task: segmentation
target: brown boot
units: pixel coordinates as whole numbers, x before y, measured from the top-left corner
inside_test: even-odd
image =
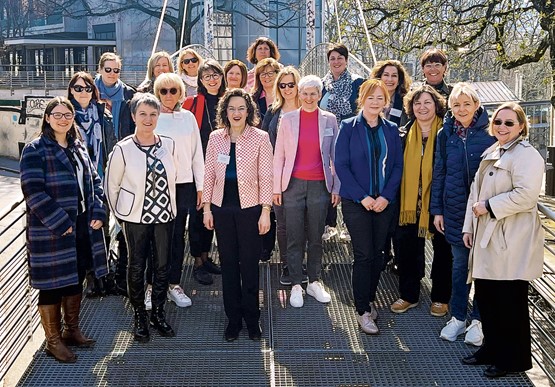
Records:
[[[75,346],[86,348],[93,346],[96,341],[92,339],[85,337],[82,333],[79,327],[79,315],[82,297],[81,293],[71,296],[66,296],[62,298],[63,328],[62,339],[66,345]]]
[[[61,304],[54,304],[52,305],[39,305],[38,307],[41,317],[41,321],[46,337],[46,346],[45,351],[47,355],[55,357],[55,359],[63,363],[76,363],[77,356],[61,341],[60,333],[61,329]]]

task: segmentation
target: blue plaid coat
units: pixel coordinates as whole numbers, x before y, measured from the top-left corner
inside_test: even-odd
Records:
[[[43,290],[59,288],[78,284],[78,278],[76,248],[76,221],[78,210],[78,183],[71,164],[63,149],[54,141],[44,136],[40,136],[25,146],[23,150],[20,165],[21,185],[27,208],[27,229],[26,234],[29,270],[32,287]],[[89,224],[92,219],[106,221],[106,211],[104,206],[101,180],[92,166],[85,147],[76,139],[70,146],[77,150],[84,161],[84,192]],[[107,274],[107,258],[103,230],[94,230],[89,227],[89,234],[93,260],[92,267],[98,279]],[[69,235],[62,236],[72,226],[74,231]]]

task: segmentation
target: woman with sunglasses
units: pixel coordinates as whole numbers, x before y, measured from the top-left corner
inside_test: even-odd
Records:
[[[274,82],[277,75],[281,68],[280,64],[274,58],[266,58],[259,61],[255,69],[255,81],[251,93],[256,104],[257,103],[260,120],[263,121],[263,120],[268,108],[273,102],[275,98]]]
[[[485,344],[474,354],[463,359],[463,363],[470,365],[491,365],[483,373],[488,378],[502,377],[511,372],[522,372],[532,368],[530,321],[528,303],[529,282],[542,276],[544,255],[544,232],[537,208],[544,172],[544,160],[537,150],[524,138],[528,135],[529,125],[523,108],[512,101],[501,105],[494,113],[488,131],[498,141],[485,151],[472,185],[463,228],[463,240],[466,247],[470,249],[469,268],[469,279],[475,282],[475,296],[480,307]]]
[[[203,62],[203,58],[193,49],[188,48],[181,51],[178,58],[178,73],[185,85],[185,93],[184,97],[194,96],[197,94],[198,86],[198,70]]]
[[[220,64],[214,60],[208,59],[199,67],[198,76],[198,95],[185,98],[182,107],[194,114],[200,132],[203,154],[206,158],[206,151],[210,134],[217,128],[216,119],[216,109],[219,101],[225,92],[224,71]],[[209,285],[213,283],[212,274],[221,274],[221,269],[209,257],[214,234],[213,230],[209,230],[204,227],[202,217],[202,211],[198,210],[189,222],[190,251],[195,260],[193,271],[193,278],[202,285]]]
[[[181,108],[181,104],[185,97],[185,85],[177,74],[169,73],[158,76],[154,84],[154,93],[161,103],[161,111],[156,128],[156,133],[170,137],[174,140],[177,165],[176,194],[177,212],[174,224],[171,253],[168,263],[168,277],[169,283],[168,298],[180,307],[187,307],[192,304],[191,300],[180,287],[185,247],[184,239],[187,217],[192,217],[200,207],[204,175],[204,160],[200,135],[196,121],[192,113]]]
[[[268,110],[261,125],[261,129],[267,131],[273,148],[275,148],[276,140],[280,122],[284,114],[297,110],[301,106],[298,91],[298,84],[301,76],[293,66],[287,66],[280,71],[276,78],[275,85],[275,100]],[[282,273],[280,277],[280,283],[286,286],[291,285],[286,255],[287,249],[287,242],[284,207],[275,205],[271,214],[271,223],[272,227],[268,233],[263,238],[263,250],[271,252],[275,246],[276,233],[280,254],[280,260],[282,264]]]
[[[106,216],[101,181],[81,140],[74,122],[75,111],[72,103],[64,97],[55,97],[46,106],[39,137],[27,144],[23,150],[20,165],[22,190],[26,203],[27,228],[26,232],[29,274],[32,287],[39,290],[38,307],[46,338],[46,353],[62,363],[74,363],[78,357],[67,346],[90,347],[96,342],[83,335],[79,327],[79,318],[83,281],[87,270],[93,269],[98,279],[108,274],[106,250],[102,229]]]
[[[174,69],[170,55],[165,51],[160,51],[155,53],[149,58],[147,66],[147,71],[145,79],[138,87],[137,90],[144,93],[153,93],[154,87],[154,82],[158,76],[164,73],[173,73]]]
[[[233,59],[226,63],[224,67],[224,71],[227,89],[238,88],[245,88],[247,81],[247,69],[246,65],[242,62],[238,60]]]

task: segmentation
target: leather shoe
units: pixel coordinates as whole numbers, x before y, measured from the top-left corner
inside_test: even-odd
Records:
[[[484,371],[484,376],[485,376],[489,378],[496,378],[506,376],[508,372],[505,370],[503,370],[494,365],[493,365],[489,367]]]
[[[249,339],[255,341],[260,341],[262,336],[262,332],[261,329],[260,324],[256,324],[256,325],[246,327],[248,328],[248,331]]]
[[[232,342],[238,339],[239,335],[239,333],[242,329],[242,326],[240,325],[229,324],[226,328],[224,333],[224,337],[227,342]]]
[[[491,364],[491,362],[487,362],[483,360],[478,358],[473,354],[473,355],[468,356],[463,358],[462,361],[463,364],[468,365],[474,366],[481,365],[486,365]]]
[[[203,267],[207,272],[212,274],[219,275],[221,274],[221,270],[220,266],[219,266],[213,262],[211,258],[207,258],[207,260],[203,262]]]
[[[153,305],[150,320],[150,325],[158,331],[161,336],[166,337],[175,337],[175,333],[171,327],[166,321],[165,314],[164,305],[158,306]]]
[[[202,266],[196,267],[193,268],[193,278],[199,283],[203,285],[209,285],[213,284],[213,279],[212,277],[204,267],[204,263]]]

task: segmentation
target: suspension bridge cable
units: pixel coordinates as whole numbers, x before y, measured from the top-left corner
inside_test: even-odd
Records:
[[[342,43],[342,37],[339,20],[338,13],[338,11],[337,0],[334,0],[334,4],[336,21],[338,34],[339,38],[339,42]]]
[[[181,29],[181,33],[179,49],[180,51],[183,47],[183,42],[185,29],[185,25],[187,12],[188,0],[185,0],[183,15],[183,17]]]
[[[359,9],[361,21],[362,21],[365,31],[369,45],[373,61],[373,65],[376,65],[377,61],[376,57],[372,43],[367,25],[365,20],[363,11],[362,6],[360,0],[356,0]]]
[[[156,51],[157,46],[159,38],[161,31],[161,29],[165,14],[168,1],[169,0],[164,0],[164,2],[158,27],[155,39],[153,46],[151,55],[153,55]]]

